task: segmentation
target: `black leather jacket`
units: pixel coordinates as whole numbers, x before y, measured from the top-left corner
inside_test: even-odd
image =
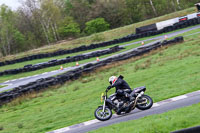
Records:
[[[131,90],[130,86],[128,84],[124,79],[123,81],[123,76],[120,75],[117,80],[111,87],[115,87],[117,92],[118,89],[124,90],[125,89],[130,89]]]

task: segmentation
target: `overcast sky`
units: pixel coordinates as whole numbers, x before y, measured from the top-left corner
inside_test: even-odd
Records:
[[[12,10],[15,10],[20,6],[22,5],[20,3],[19,0],[0,0],[0,5],[4,4],[10,7],[11,7]]]

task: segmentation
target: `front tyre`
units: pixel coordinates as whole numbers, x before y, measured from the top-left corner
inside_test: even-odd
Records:
[[[152,98],[147,95],[142,95],[138,100],[136,107],[141,110],[146,110],[151,108],[153,104],[153,102]]]
[[[95,110],[94,114],[97,119],[101,121],[105,121],[110,119],[112,117],[112,113],[111,109],[110,109],[107,107],[105,107],[105,111],[103,113],[103,107],[101,107],[103,106],[99,107]]]

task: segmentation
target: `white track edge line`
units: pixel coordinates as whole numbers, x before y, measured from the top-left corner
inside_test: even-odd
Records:
[[[153,106],[151,107],[157,107],[161,105],[157,103],[153,103]]]
[[[70,128],[69,127],[65,127],[65,128],[58,129],[53,131],[53,133],[59,133],[70,130]]]
[[[7,81],[3,82],[6,83],[10,82],[10,80],[9,80]]]
[[[183,95],[179,96],[176,97],[170,99],[173,101],[175,101],[187,98],[189,96]]]

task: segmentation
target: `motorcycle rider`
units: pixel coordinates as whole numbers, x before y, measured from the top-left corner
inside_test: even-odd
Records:
[[[113,76],[112,76],[109,78],[109,82],[111,85],[107,87],[107,90],[109,90],[114,87],[116,88],[116,93],[119,95],[124,96],[128,98],[129,98],[130,102],[134,100],[135,99],[134,96],[134,91],[131,91],[131,89],[127,82],[124,80],[122,79],[124,78],[121,74],[119,77]],[[117,112],[119,113],[121,110],[120,108]]]

